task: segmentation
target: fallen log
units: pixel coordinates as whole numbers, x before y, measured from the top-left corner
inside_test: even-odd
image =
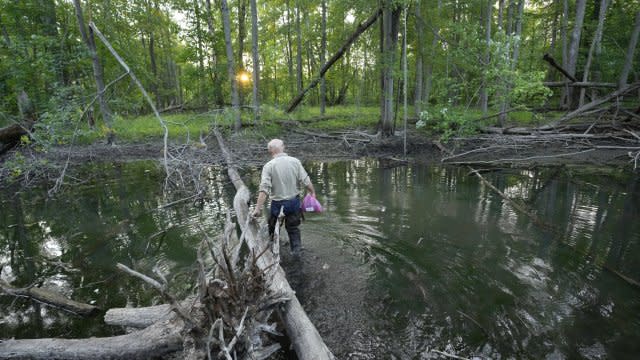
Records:
[[[257,260],[257,265],[271,275],[267,285],[272,292],[288,296],[291,300],[282,305],[281,316],[287,333],[299,360],[310,360],[331,359],[335,358],[322,339],[299,302],[287,280],[284,272],[271,251],[267,251]],[[233,158],[226,147],[219,131],[213,129],[221,151],[228,165],[228,174],[237,191],[234,200],[234,209],[246,243],[251,250],[257,253],[261,253],[271,245],[258,235],[259,231],[257,221],[250,219],[249,211],[250,193],[237,171]]]
[[[380,8],[364,22],[358,25],[356,29],[350,37],[345,42],[339,50],[324,64],[323,64],[317,77],[291,101],[285,112],[288,113],[292,112],[299,104],[302,100],[307,92],[315,87],[337,60],[339,60],[361,34],[369,28],[379,18],[382,13],[382,9]]]
[[[566,77],[574,83],[578,81],[576,78],[563,68],[555,61],[553,57],[548,54],[544,54],[543,56],[543,60],[547,61],[550,65],[559,71]]]
[[[183,340],[180,334],[182,326],[172,321],[157,323],[145,329],[124,335],[101,338],[71,339],[60,339],[54,338],[42,339],[0,340],[0,359],[26,359],[39,360],[62,359],[74,360],[87,359],[104,360],[111,359],[147,359],[159,357],[182,349]]]
[[[91,316],[96,314],[99,312],[99,308],[95,306],[75,301],[68,298],[56,292],[37,287],[19,288],[14,287],[0,280],[0,290],[8,295],[28,298],[70,312],[83,316]]]
[[[619,86],[615,83],[593,82],[575,82],[557,81],[555,82],[543,82],[543,85],[549,87],[562,87],[569,86],[567,87],[588,88],[616,88]]]
[[[565,115],[558,120],[546,125],[539,128],[541,130],[546,130],[551,129],[588,111],[630,92],[640,88],[640,82],[636,82],[613,92],[606,96],[597,100],[595,100]]]

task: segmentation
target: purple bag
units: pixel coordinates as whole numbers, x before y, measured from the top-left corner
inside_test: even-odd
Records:
[[[305,212],[322,212],[323,210],[322,206],[317,199],[309,194],[307,194],[304,198],[302,202],[302,211]]]

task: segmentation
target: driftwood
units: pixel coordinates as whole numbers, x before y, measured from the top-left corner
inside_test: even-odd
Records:
[[[297,107],[304,97],[307,92],[317,86],[326,73],[344,54],[361,34],[368,29],[371,25],[375,23],[382,13],[382,9],[377,9],[366,21],[358,25],[356,29],[353,33],[330,59],[324,64],[323,64],[317,77],[291,101],[290,105],[286,108],[286,113],[290,113]]]
[[[268,286],[271,291],[289,296],[291,300],[282,306],[281,315],[287,334],[290,339],[299,360],[315,359],[334,359],[333,355],[324,342],[313,324],[297,299],[293,290],[287,280],[283,269],[278,265],[274,256],[270,251],[266,251],[257,263],[259,267],[270,272],[271,277]],[[230,153],[227,149],[219,132],[213,129],[228,167],[228,174],[237,191],[234,200],[234,209],[245,238],[245,242],[251,250],[259,252],[270,247],[268,243],[258,235],[258,225],[256,221],[251,221],[249,213],[250,192],[240,177]]]
[[[89,316],[94,315],[99,312],[99,308],[95,306],[71,300],[56,292],[36,287],[20,288],[16,288],[3,281],[0,281],[0,290],[8,295],[29,298],[33,300],[47,304],[51,306],[83,316]]]

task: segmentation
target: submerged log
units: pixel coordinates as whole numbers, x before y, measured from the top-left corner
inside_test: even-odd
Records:
[[[0,290],[8,295],[29,298],[82,316],[89,316],[94,315],[99,312],[99,308],[95,306],[75,301],[68,298],[56,292],[36,287],[22,288],[17,288],[10,285],[3,281],[0,281]]]
[[[331,359],[335,358],[324,342],[313,324],[302,307],[286,278],[284,271],[271,251],[267,251],[258,260],[257,265],[272,275],[268,285],[269,289],[275,293],[287,295],[291,300],[282,306],[281,316],[287,333],[299,360],[310,360]],[[232,156],[227,149],[219,132],[214,130],[219,146],[228,165],[228,173],[237,191],[234,200],[234,207],[238,221],[244,234],[246,243],[253,252],[260,253],[271,245],[265,241],[258,235],[259,231],[257,221],[251,221],[249,211],[250,193],[236,169]]]

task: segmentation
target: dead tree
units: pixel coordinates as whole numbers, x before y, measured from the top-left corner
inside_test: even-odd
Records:
[[[358,26],[354,32],[345,42],[339,50],[323,65],[315,79],[303,90],[299,92],[297,96],[292,101],[285,111],[288,113],[292,112],[301,102],[308,91],[309,91],[319,84],[328,70],[339,60],[361,34],[368,29],[371,25],[375,23],[382,13],[382,9],[378,9],[375,13],[370,16],[366,21],[358,25]]]

